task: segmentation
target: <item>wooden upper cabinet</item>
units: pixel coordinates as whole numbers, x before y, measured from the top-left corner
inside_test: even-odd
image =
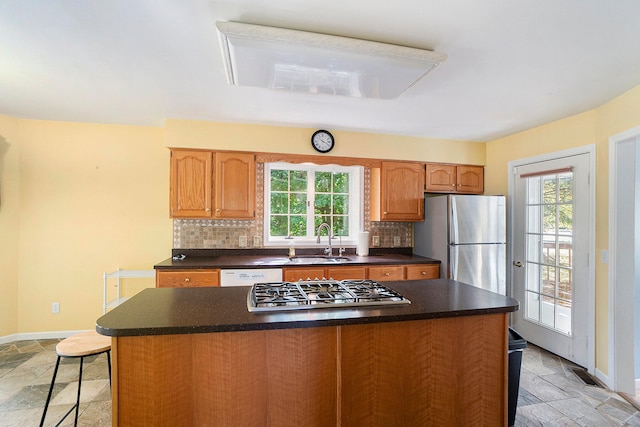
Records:
[[[215,160],[214,205],[214,218],[255,218],[255,200],[256,176],[255,155],[250,153],[216,152],[214,156]]]
[[[171,151],[170,176],[170,216],[176,218],[250,219],[255,217],[255,200],[256,174],[255,155],[251,153],[219,152],[175,149]]]
[[[212,214],[212,199],[211,195],[212,185],[212,152],[202,151],[172,150],[170,164],[170,216],[176,218],[210,218]]]
[[[484,193],[484,168],[479,166],[440,164],[426,164],[425,192],[480,194]]]
[[[424,221],[424,165],[419,163],[405,162],[391,162],[383,161],[380,169],[375,168],[371,170],[371,221]]]
[[[484,193],[484,168],[480,166],[457,166],[456,181],[457,179],[457,192],[461,193],[480,194]]]

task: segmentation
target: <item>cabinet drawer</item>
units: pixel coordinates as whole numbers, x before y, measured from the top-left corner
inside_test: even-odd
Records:
[[[192,270],[166,271],[158,270],[156,276],[156,287],[198,287],[219,286],[219,270]]]
[[[327,272],[326,277],[336,280],[340,280],[357,279],[361,280],[366,278],[366,267],[333,267],[331,268],[327,268]]]
[[[380,281],[385,281],[404,280],[404,266],[380,266],[376,267],[368,267],[368,278],[373,280]]]
[[[322,279],[325,274],[324,268],[319,268],[292,268],[283,270],[283,280],[290,282],[294,282],[299,280],[316,279]]]
[[[411,280],[430,279],[439,278],[440,268],[440,264],[426,264],[424,265],[410,265],[406,266],[406,280]]]

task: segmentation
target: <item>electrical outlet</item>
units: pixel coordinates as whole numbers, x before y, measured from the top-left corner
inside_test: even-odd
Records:
[[[396,246],[396,247],[401,245],[401,240],[400,236],[394,236],[393,245]]]
[[[247,247],[247,236],[239,236],[239,247]]]
[[[259,236],[254,236],[253,239],[253,246],[256,247],[260,247],[261,245],[261,237]]]
[[[379,236],[373,236],[372,239],[372,245],[375,246],[379,246],[380,244]]]
[[[60,306],[59,302],[53,302],[51,308],[52,313],[56,314],[60,313]]]

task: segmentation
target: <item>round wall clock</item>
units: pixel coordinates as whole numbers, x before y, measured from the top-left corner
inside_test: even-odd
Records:
[[[311,144],[315,150],[321,153],[326,153],[332,150],[335,144],[334,136],[328,131],[324,130],[319,130],[314,132],[311,138]]]

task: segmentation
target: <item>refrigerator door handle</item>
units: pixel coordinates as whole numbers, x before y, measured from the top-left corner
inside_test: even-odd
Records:
[[[451,209],[451,220],[450,224],[451,230],[450,243],[459,243],[458,236],[459,232],[458,227],[458,217],[456,201],[456,197],[450,197]]]
[[[449,277],[454,280],[457,280],[457,268],[459,256],[459,249],[457,245],[450,245],[450,252],[449,267],[450,265]]]

